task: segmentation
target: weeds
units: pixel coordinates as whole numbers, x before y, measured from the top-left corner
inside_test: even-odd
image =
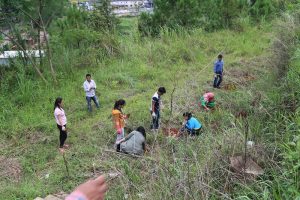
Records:
[[[286,72],[286,80],[279,88],[275,84],[277,80],[272,67],[277,65],[267,50],[272,39],[272,30],[270,25],[265,24],[258,28],[246,26],[247,32],[237,32],[226,30],[208,34],[198,29],[187,33],[169,32],[165,31],[160,38],[137,40],[135,34],[120,35],[120,57],[113,57],[96,62],[93,55],[86,54],[84,58],[90,62],[89,66],[75,66],[81,59],[76,51],[68,51],[63,48],[54,53],[58,68],[58,86],[44,85],[30,79],[30,75],[23,73],[7,77],[8,82],[13,83],[13,91],[7,86],[1,86],[6,95],[0,97],[0,102],[4,105],[0,117],[1,138],[4,143],[0,153],[7,158],[13,156],[19,159],[22,170],[22,177],[18,183],[1,179],[1,187],[0,191],[2,199],[30,199],[63,190],[68,192],[82,181],[103,173],[120,173],[119,177],[111,181],[107,199],[269,199],[291,198],[299,196],[299,157],[299,130],[298,103],[299,67],[299,50],[292,57],[292,62]],[[192,139],[183,137],[176,141],[161,134],[153,135],[148,130],[147,141],[151,149],[143,158],[134,158],[105,151],[112,148],[115,137],[110,115],[114,100],[125,96],[127,101],[126,112],[132,114],[127,126],[134,128],[140,125],[150,127],[150,116],[148,109],[152,93],[161,85],[169,89],[163,98],[165,106],[162,114],[163,124],[173,128],[180,126],[182,111],[193,111],[194,115],[203,123],[205,130],[199,138]],[[205,90],[211,88],[212,61],[221,50],[225,56],[225,68],[229,73],[225,77],[224,84],[236,84],[234,90],[214,90],[219,107],[212,113],[204,112],[198,108],[197,102]],[[230,166],[230,157],[243,154],[244,150],[244,115],[249,123],[249,139],[255,141],[256,146],[247,153],[264,170],[264,175],[250,178],[234,172]],[[62,157],[57,151],[58,134],[53,119],[53,101],[56,96],[63,96],[70,129],[69,142],[72,148]],[[87,72],[91,72],[97,84],[97,90],[102,108],[91,114],[87,114],[82,83]],[[64,160],[68,162],[70,177],[66,178]],[[293,108],[293,113],[286,111],[281,103]],[[172,112],[169,110],[172,98]],[[292,103],[287,105],[286,98]]]

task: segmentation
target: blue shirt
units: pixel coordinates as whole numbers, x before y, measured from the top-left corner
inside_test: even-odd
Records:
[[[186,128],[190,130],[194,129],[198,129],[202,127],[201,123],[195,118],[193,117],[191,117],[187,122],[185,126]]]
[[[223,71],[223,67],[224,63],[223,60],[219,61],[221,60],[217,60],[214,64],[214,73],[222,73]]]

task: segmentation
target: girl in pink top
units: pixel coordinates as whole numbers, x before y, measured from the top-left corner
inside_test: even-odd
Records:
[[[200,99],[200,103],[203,108],[207,111],[214,108],[215,107],[214,94],[215,93],[210,92],[206,92]]]
[[[67,119],[65,113],[65,112],[62,107],[63,107],[63,100],[61,97],[57,97],[54,104],[54,115],[57,125],[58,128],[60,132],[60,145],[59,149],[62,153],[64,149],[64,147],[68,147],[68,145],[64,144],[66,139],[67,139],[67,128],[66,130]]]

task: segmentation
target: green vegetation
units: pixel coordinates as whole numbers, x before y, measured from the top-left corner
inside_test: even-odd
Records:
[[[245,18],[254,23],[260,22],[265,19],[269,19],[279,14],[288,7],[293,6],[295,2],[290,0],[285,1],[281,0],[262,0],[258,1],[254,0],[228,0],[224,1],[216,0],[207,0],[203,1],[195,0],[182,0],[178,1],[170,0],[155,0],[155,10],[154,14],[143,13],[139,19],[139,30],[143,36],[158,36],[162,27],[175,30],[181,27],[190,28],[194,28],[196,27],[201,28],[207,31],[212,31],[227,28],[232,28],[234,29],[239,28],[239,21],[241,18]]]
[[[166,28],[159,29],[160,38],[139,37],[138,25],[139,21],[135,18],[121,19],[119,25],[113,16],[102,15],[101,9],[89,14],[74,8],[68,8],[63,17],[53,20],[47,29],[49,30],[53,64],[57,81],[52,80],[51,71],[46,62],[43,67],[39,66],[48,83],[44,83],[30,64],[25,65],[16,61],[13,66],[0,68],[1,93],[0,126],[0,199],[32,199],[38,196],[44,196],[62,191],[69,192],[77,185],[90,178],[104,173],[121,172],[120,177],[110,181],[107,199],[283,199],[295,199],[300,197],[299,169],[300,165],[299,108],[299,75],[300,71],[299,18],[296,5],[290,4],[286,13],[276,20],[263,22],[255,26],[248,17],[237,17],[232,29],[223,29],[213,32],[207,32],[203,29],[197,28],[186,30],[179,25],[176,31]],[[143,158],[134,158],[124,155],[112,153],[115,136],[110,115],[114,100],[124,98],[127,102],[125,113],[132,113],[127,126],[134,128],[142,124],[147,130],[147,140],[150,150]],[[177,140],[166,138],[162,131],[156,136],[149,131],[150,122],[149,107],[151,96],[159,86],[165,86],[168,92],[163,98],[165,107],[162,118],[163,126],[180,127],[182,112],[192,111],[203,124],[205,129],[202,135],[197,139],[184,138]],[[255,141],[255,148],[248,149],[248,155],[264,169],[264,174],[255,178],[239,175],[231,170],[229,158],[234,155],[243,155],[245,135],[247,124],[249,125],[248,140]],[[53,115],[53,102],[58,95],[63,97],[68,120],[69,134],[67,141],[71,146],[65,155],[70,173],[69,177],[66,171],[63,157],[58,151],[58,134]],[[86,73],[90,73],[97,84],[101,108],[88,114],[82,86]],[[216,90],[211,89],[212,73],[212,64],[218,53],[224,54],[225,66],[224,89]],[[212,113],[204,112],[198,108],[197,101],[205,90],[215,91],[218,109]],[[172,112],[170,111],[171,95],[174,88]]]

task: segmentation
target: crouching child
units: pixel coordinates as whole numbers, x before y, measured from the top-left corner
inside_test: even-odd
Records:
[[[202,124],[194,117],[192,115],[190,112],[185,112],[183,115],[184,120],[183,125],[183,129],[182,127],[181,132],[185,131],[185,129],[190,136],[200,135],[200,132],[202,128]]]
[[[215,107],[214,93],[210,92],[206,92],[200,99],[200,103],[203,108],[207,111],[211,110],[209,109],[214,109]]]

